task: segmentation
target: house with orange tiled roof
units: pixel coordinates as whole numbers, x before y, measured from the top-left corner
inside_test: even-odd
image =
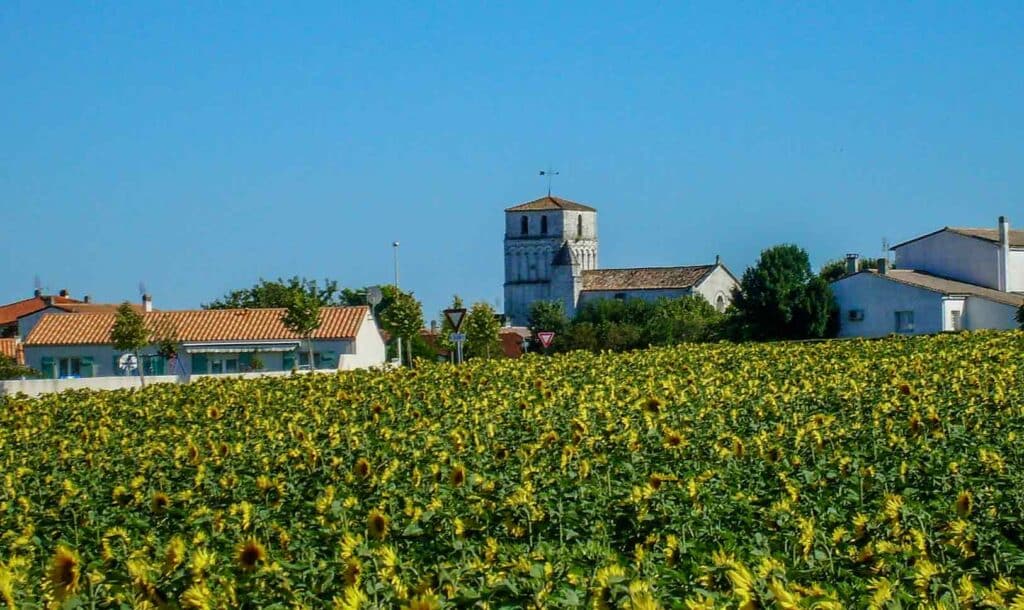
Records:
[[[166,358],[155,343],[140,351],[141,365],[146,375],[176,375],[184,377],[252,372],[290,371],[294,369],[337,370],[382,365],[385,360],[385,348],[377,324],[368,307],[354,307],[324,307],[320,313],[320,326],[312,338],[313,361],[309,362],[309,350],[304,339],[286,328],[281,320],[285,309],[248,309],[143,311],[143,319],[154,336],[171,337],[176,353]],[[106,377],[126,374],[117,366],[122,353],[114,349],[110,337],[116,316],[115,312],[69,312],[43,314],[25,338],[23,347],[27,365],[41,372],[44,378]]]
[[[33,297],[17,301],[0,306],[0,337],[14,337],[18,335],[18,318],[43,310],[54,305],[60,305],[82,303],[82,301],[71,298],[67,290],[62,290],[56,295],[45,295],[38,288],[34,293]]]

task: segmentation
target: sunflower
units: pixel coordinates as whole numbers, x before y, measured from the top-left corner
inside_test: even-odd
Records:
[[[437,596],[428,592],[428,593],[414,598],[410,600],[408,605],[403,606],[403,610],[439,610],[441,606]]]
[[[54,593],[59,601],[75,594],[79,588],[81,571],[80,560],[75,552],[62,545],[57,550],[52,560],[49,575],[50,581],[54,589]]]
[[[659,413],[662,405],[661,401],[657,398],[651,397],[646,400],[643,407],[646,412],[653,414]]]
[[[462,465],[458,465],[453,468],[450,474],[450,482],[455,487],[461,487],[465,483],[466,477],[466,473],[465,469]]]
[[[971,513],[973,506],[973,497],[970,491],[961,491],[957,498],[955,504],[956,511],[959,516],[965,517]]]
[[[377,509],[372,509],[368,516],[367,523],[368,536],[380,540],[384,539],[388,533],[389,523],[389,519],[386,514]]]
[[[165,493],[161,491],[157,491],[153,493],[151,501],[151,509],[158,514],[163,513],[170,507],[171,501],[170,497]]]
[[[266,551],[264,546],[257,540],[250,538],[239,544],[236,550],[236,559],[240,567],[246,571],[251,571],[255,569],[259,563],[266,559]]]
[[[364,458],[359,458],[355,463],[353,467],[353,474],[360,479],[365,479],[369,477],[372,471],[369,461]]]

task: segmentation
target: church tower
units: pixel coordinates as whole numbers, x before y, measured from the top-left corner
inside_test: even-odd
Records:
[[[504,241],[505,273],[504,294],[505,312],[514,325],[527,325],[530,304],[540,300],[561,300],[568,316],[573,317],[581,286],[581,271],[596,269],[598,264],[598,247],[596,209],[551,195],[504,210],[506,225]]]

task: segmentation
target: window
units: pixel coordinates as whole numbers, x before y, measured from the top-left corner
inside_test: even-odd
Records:
[[[313,356],[314,358],[314,368],[316,369],[325,368],[325,364],[323,356],[320,352],[314,352]],[[308,368],[309,362],[309,356],[308,351],[299,351],[299,366],[303,368]]]
[[[864,309],[850,309],[848,315],[849,321],[864,321]]]
[[[520,230],[522,235],[528,235],[528,217],[524,215],[521,217],[520,224]]]
[[[896,332],[905,333],[914,332],[914,311],[895,311],[895,322]]]
[[[583,222],[582,215],[580,214],[577,219],[577,238],[581,238],[582,237],[583,229]]]
[[[625,300],[627,296],[625,292],[619,292],[614,295],[614,299],[621,300]]]
[[[954,331],[962,331],[962,312],[958,310],[951,311],[951,329]]]
[[[541,217],[541,231],[540,229],[541,234],[546,235],[548,232],[548,217],[545,215]]]
[[[209,359],[209,373],[216,374],[239,373],[239,361],[237,355],[214,356]]]
[[[720,313],[724,313],[726,309],[726,305],[724,295],[719,294],[716,299],[715,307],[716,311]]]
[[[82,376],[81,365],[81,359],[71,357],[69,358],[60,358],[59,361],[58,378],[77,378]]]

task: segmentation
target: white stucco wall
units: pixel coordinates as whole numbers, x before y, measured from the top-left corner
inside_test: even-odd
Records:
[[[961,327],[959,330],[968,330],[968,322],[966,318],[966,297],[947,296],[942,299],[943,331],[953,331],[958,330],[954,324],[954,313],[959,312],[961,316]]]
[[[880,337],[896,332],[895,311],[914,311],[914,334],[942,332],[944,324],[943,294],[895,282],[866,271],[833,282],[831,286],[840,310],[840,337]],[[854,309],[864,310],[864,319],[860,321],[850,321],[848,312]]]
[[[1009,269],[1008,286],[1007,290],[1011,292],[1024,292],[1024,249],[1011,249],[1009,259]]]
[[[381,365],[386,361],[386,347],[375,319],[369,313],[361,325],[354,342],[350,342],[348,352],[344,358],[339,358],[338,369],[364,368]]]
[[[902,246],[895,249],[895,268],[923,271],[935,275],[995,289],[999,288],[998,277],[1000,266],[999,260],[1000,252],[998,245],[981,239],[961,235],[947,231],[943,231]]]
[[[733,289],[739,289],[739,284],[727,270],[722,265],[718,265],[704,280],[695,287],[696,292],[702,295],[714,306],[719,295],[723,296],[724,302],[726,308],[731,304]]]
[[[1017,309],[1013,306],[991,301],[977,297],[968,297],[965,309],[965,323],[964,328],[969,330],[992,329],[1010,330],[1018,327],[1015,317]]]

